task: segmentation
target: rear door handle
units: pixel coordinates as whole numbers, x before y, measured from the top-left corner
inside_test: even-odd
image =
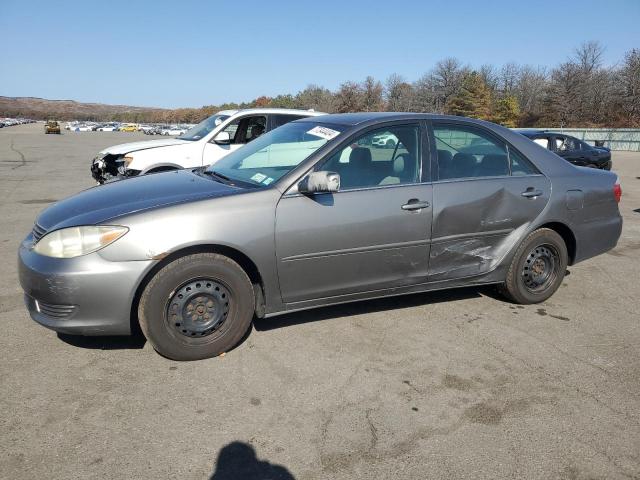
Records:
[[[418,210],[422,209],[427,208],[431,205],[428,201],[421,201],[417,199],[410,199],[407,203],[401,206],[401,209],[410,211],[414,210]]]
[[[542,195],[544,193],[540,190],[536,190],[531,187],[528,188],[528,189],[521,193],[522,196],[528,198],[534,198]]]

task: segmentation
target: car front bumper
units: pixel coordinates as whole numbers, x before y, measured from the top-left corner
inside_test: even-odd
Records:
[[[28,237],[19,248],[19,280],[25,295],[25,303],[32,319],[44,326],[58,332],[81,335],[127,335],[131,333],[131,309],[137,287],[155,261],[145,261],[109,262],[96,253],[69,259],[50,258],[37,254],[30,247],[32,238]]]

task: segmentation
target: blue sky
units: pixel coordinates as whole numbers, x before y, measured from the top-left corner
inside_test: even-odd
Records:
[[[394,72],[414,81],[444,57],[453,56],[475,67],[487,62],[498,66],[510,61],[526,64],[551,66],[565,60],[582,41],[599,40],[606,48],[605,63],[616,64],[630,48],[640,48],[640,0],[512,1],[329,0],[155,1],[55,1],[1,0],[0,5],[0,95],[25,96],[161,107],[196,107],[228,101],[247,101],[261,95],[296,92],[312,82],[333,89],[345,80],[363,80],[368,74],[383,80]]]

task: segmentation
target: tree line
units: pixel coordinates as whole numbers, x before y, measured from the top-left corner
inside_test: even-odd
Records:
[[[410,81],[394,73],[383,82],[370,76],[359,82],[345,81],[334,91],[318,85],[310,85],[295,94],[283,94],[273,97],[261,96],[249,102],[205,106],[200,108],[160,109],[104,114],[92,120],[113,120],[131,122],[177,123],[196,123],[219,110],[260,107],[273,107],[307,109],[332,113],[363,111],[427,112],[465,116],[488,120],[510,127],[640,127],[640,49],[635,48],[627,52],[619,63],[613,66],[605,66],[603,62],[604,48],[599,42],[585,42],[574,50],[566,61],[552,68],[538,67],[509,63],[498,67],[488,64],[473,68],[454,58],[443,59],[416,81]]]

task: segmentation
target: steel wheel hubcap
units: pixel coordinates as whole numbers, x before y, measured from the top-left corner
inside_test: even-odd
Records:
[[[227,288],[219,282],[206,278],[191,281],[183,285],[173,294],[168,303],[167,310],[167,319],[170,327],[179,334],[189,337],[201,337],[209,335],[218,330],[227,318],[229,308],[230,294]]]
[[[549,245],[542,245],[534,248],[527,257],[524,264],[522,274],[525,287],[533,292],[538,292],[548,287],[556,279],[556,270],[559,263],[559,258],[555,249]]]

